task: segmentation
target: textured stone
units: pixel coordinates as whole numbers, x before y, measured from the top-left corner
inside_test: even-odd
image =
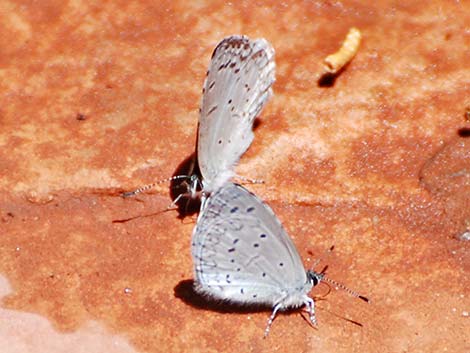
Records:
[[[462,352],[469,349],[468,316],[470,305],[470,243],[457,237],[470,228],[468,115],[470,84],[470,6],[468,2],[380,1],[367,5],[352,1],[231,2],[143,1],[116,1],[104,3],[45,1],[36,2],[4,1],[0,15],[0,166],[2,173],[0,180],[0,270],[3,299],[0,314],[0,340],[3,352],[37,352],[39,335],[47,344],[43,351],[91,352],[115,340],[115,351],[169,352],[245,352],[249,351],[314,352]],[[259,119],[253,144],[236,169],[241,176],[265,180],[265,184],[246,186],[272,206],[298,247],[307,268],[319,257],[331,277],[371,298],[370,305],[341,293],[320,285],[312,294],[318,296],[318,329],[312,329],[297,313],[277,317],[268,340],[262,337],[269,311],[231,308],[202,301],[191,293],[192,267],[189,242],[195,215],[181,219],[176,211],[162,213],[171,201],[169,186],[162,182],[153,192],[130,199],[119,198],[119,192],[169,177],[188,164],[184,161],[194,152],[200,96],[204,77],[213,47],[230,33],[267,38],[276,50],[277,76],[273,97]],[[357,56],[329,86],[319,86],[323,58],[337,50],[352,25],[362,30],[363,40]],[[70,344],[72,339],[86,344]]]

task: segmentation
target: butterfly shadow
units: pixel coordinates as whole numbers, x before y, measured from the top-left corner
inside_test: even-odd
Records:
[[[194,280],[182,280],[175,286],[174,291],[175,297],[180,299],[187,304],[197,309],[214,311],[221,313],[254,313],[273,310],[269,306],[256,304],[240,304],[222,300],[219,300],[205,296],[197,292],[194,288]]]

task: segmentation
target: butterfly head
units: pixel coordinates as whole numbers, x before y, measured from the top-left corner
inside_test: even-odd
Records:
[[[320,273],[312,270],[308,270],[306,274],[307,274],[307,279],[310,284],[312,284],[312,287],[314,287],[320,283],[324,278],[325,275],[324,272],[322,272]]]

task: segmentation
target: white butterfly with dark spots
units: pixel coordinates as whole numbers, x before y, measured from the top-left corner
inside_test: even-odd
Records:
[[[345,289],[351,294],[365,300],[365,298],[337,283],[325,277],[324,272],[320,273],[310,270],[306,271],[294,244],[271,209],[256,196],[238,184],[228,183],[207,199],[206,205],[200,216],[192,236],[192,254],[194,265],[196,291],[213,298],[241,304],[263,304],[272,306],[273,310],[264,335],[269,333],[270,327],[278,311],[305,305],[308,309],[311,324],[316,325],[314,300],[307,295],[309,291],[323,280]]]
[[[265,105],[272,93],[271,87],[275,80],[275,73],[274,50],[265,39],[252,40],[245,36],[231,36],[222,40],[214,50],[204,85],[198,130],[197,151],[198,164],[202,175],[202,191],[208,194],[218,189],[234,176],[234,166],[252,143],[254,136],[252,129],[254,121]]]
[[[265,39],[252,40],[246,36],[234,35],[225,38],[218,44],[213,53],[203,88],[202,100],[199,119],[197,143],[197,156],[198,164],[202,177],[202,181],[195,175],[185,175],[175,176],[164,181],[184,179],[188,185],[187,191],[172,202],[174,206],[181,196],[188,196],[195,198],[201,197],[202,202],[212,192],[217,190],[234,176],[234,167],[253,141],[254,135],[252,131],[254,120],[258,116],[272,94],[272,86],[275,80],[275,71],[274,50]],[[152,188],[156,183],[147,185],[132,192],[124,193],[123,196],[130,196]],[[199,186],[202,190],[202,196],[197,190]]]

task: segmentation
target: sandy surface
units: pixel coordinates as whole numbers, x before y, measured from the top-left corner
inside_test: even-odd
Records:
[[[394,2],[381,0],[370,6],[354,1],[237,2],[117,1],[94,5],[79,1],[3,1],[0,5],[0,191],[0,295],[0,344],[3,352],[265,352],[470,352],[470,118],[470,3],[462,1]],[[276,51],[277,77],[272,98],[259,120],[253,144],[236,169],[240,175],[266,180],[264,185],[245,185],[272,206],[296,244],[307,268],[319,257],[329,268],[329,276],[372,299],[369,305],[338,291],[327,294],[327,286],[316,287],[318,328],[313,330],[297,312],[277,317],[268,340],[262,337],[269,311],[233,310],[201,301],[191,293],[192,267],[189,242],[195,215],[180,218],[178,212],[161,212],[171,202],[169,184],[162,183],[152,192],[133,199],[120,199],[119,192],[172,176],[194,150],[201,89],[212,50],[224,35],[241,34],[269,39]],[[357,57],[328,88],[318,86],[323,58],[336,50],[352,25],[361,29],[364,38]]]

